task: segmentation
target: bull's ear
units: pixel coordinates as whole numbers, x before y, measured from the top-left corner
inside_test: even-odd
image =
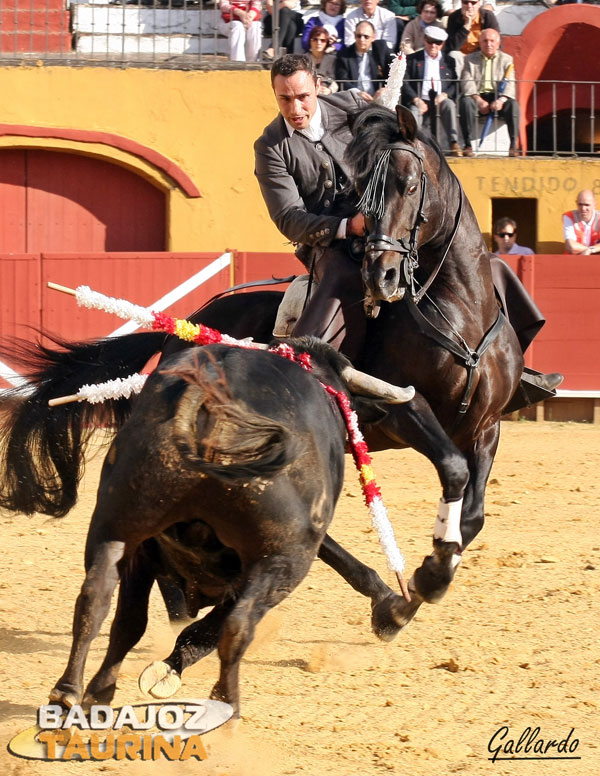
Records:
[[[413,114],[409,109],[402,105],[397,105],[396,107],[397,119],[399,128],[404,137],[407,141],[412,143],[416,139],[418,128],[416,120]]]
[[[379,423],[388,415],[388,411],[380,404],[381,400],[370,399],[353,395],[352,398],[352,403],[361,424],[368,424],[373,425]]]

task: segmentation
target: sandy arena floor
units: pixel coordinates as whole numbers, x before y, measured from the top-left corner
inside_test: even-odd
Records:
[[[242,720],[233,731],[226,726],[204,737],[209,757],[205,762],[47,763],[17,759],[5,750],[10,737],[33,724],[36,710],[64,668],[68,654],[74,600],[83,579],[82,556],[87,525],[93,506],[101,456],[91,462],[78,507],[63,520],[0,514],[2,530],[0,640],[0,764],[2,774],[93,775],[125,768],[130,774],[187,773],[211,776],[338,776],[392,774],[431,776],[459,773],[468,776],[596,776],[600,771],[600,612],[600,427],[577,424],[506,422],[488,490],[486,527],[470,548],[450,592],[440,605],[422,607],[413,624],[391,644],[379,643],[369,630],[369,605],[319,560],[298,590],[266,618],[242,666]],[[411,451],[376,454],[374,466],[400,544],[411,571],[428,551],[440,491],[431,465]],[[350,550],[384,574],[385,564],[361,497],[356,472],[348,458],[346,482],[331,533]],[[489,739],[503,725],[513,738],[538,725],[543,739],[578,738],[577,759],[490,763]],[[147,634],[125,662],[115,705],[143,702],[137,686],[138,673],[151,661],[169,654],[173,639],[161,599],[153,593],[153,614]],[[180,697],[206,697],[218,673],[213,655],[186,672]],[[88,660],[88,679],[99,662],[106,644],[107,622]]]

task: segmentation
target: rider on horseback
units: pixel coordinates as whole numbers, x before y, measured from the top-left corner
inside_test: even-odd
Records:
[[[364,290],[359,270],[365,226],[364,216],[358,210],[358,198],[348,183],[351,173],[343,156],[351,139],[351,117],[367,105],[352,90],[317,98],[318,78],[309,59],[303,55],[287,55],[276,61],[271,69],[271,83],[281,113],[265,130],[255,144],[255,173],[272,220],[283,234],[298,246],[296,253],[318,284],[292,331],[293,336],[310,334],[322,337],[353,361],[360,355],[366,328],[366,317],[363,311]],[[524,350],[545,321],[514,274],[501,262],[493,268],[503,280],[503,299],[509,303],[507,312]],[[521,380],[522,396],[515,396],[510,405],[511,410],[547,398],[562,381],[562,375],[526,372]],[[516,311],[509,307],[516,289],[518,299]]]

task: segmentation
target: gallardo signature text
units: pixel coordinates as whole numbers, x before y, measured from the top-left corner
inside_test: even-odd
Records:
[[[579,739],[574,737],[574,727],[570,730],[567,736],[559,740],[543,737],[539,726],[534,728],[526,727],[517,739],[511,736],[509,727],[503,725],[492,736],[488,744],[488,751],[492,754],[491,761],[513,759],[581,759],[574,754],[579,744]]]

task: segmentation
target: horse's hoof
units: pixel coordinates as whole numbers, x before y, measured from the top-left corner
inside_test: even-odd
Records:
[[[69,709],[78,704],[80,699],[78,695],[74,692],[66,692],[55,686],[49,695],[49,702],[52,704],[60,704],[64,709]]]
[[[411,590],[411,602],[407,602],[405,598],[394,593],[375,605],[372,610],[372,628],[376,636],[383,641],[388,642],[394,639],[399,632],[408,625],[415,615],[418,609],[423,602],[423,598],[415,591]]]
[[[87,709],[94,705],[110,705],[116,693],[116,683],[102,689],[95,689],[90,685],[86,690],[81,704],[82,708]]]
[[[141,674],[138,681],[139,687],[142,692],[155,698],[160,699],[171,697],[181,686],[181,677],[175,670],[165,662],[161,661],[153,661]]]
[[[233,713],[230,720],[239,720],[241,717],[240,711],[239,698],[238,699],[230,697],[224,690],[219,682],[217,682],[212,689],[210,695],[210,699],[228,703],[233,708]]]

